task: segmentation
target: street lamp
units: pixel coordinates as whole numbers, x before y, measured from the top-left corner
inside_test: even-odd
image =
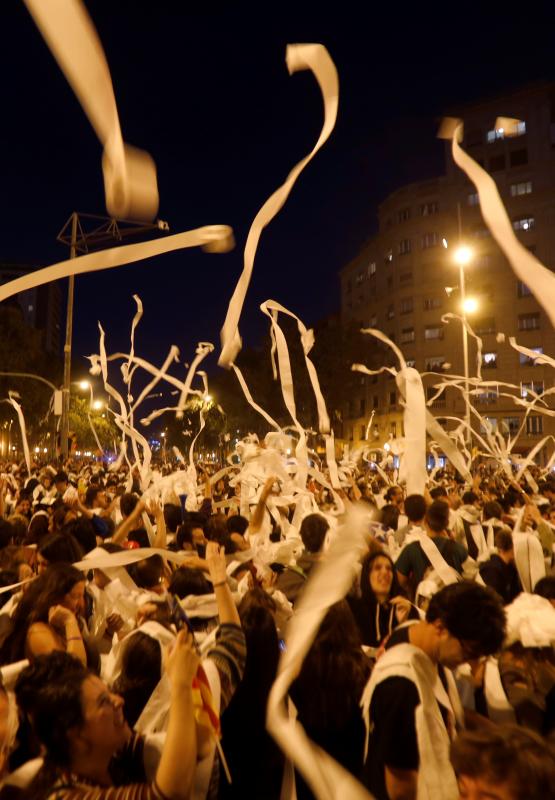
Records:
[[[453,258],[459,269],[459,286],[461,301],[462,318],[463,322],[462,328],[463,342],[463,357],[465,384],[465,419],[466,423],[465,438],[468,443],[470,443],[471,437],[471,431],[469,383],[468,342],[468,337],[466,325],[466,317],[468,313],[472,313],[477,310],[478,305],[476,300],[466,297],[465,288],[465,267],[471,262],[474,255],[472,249],[467,246],[461,245],[455,250]]]

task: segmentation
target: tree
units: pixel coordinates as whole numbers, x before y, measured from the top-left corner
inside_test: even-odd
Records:
[[[72,395],[70,399],[69,424],[70,433],[74,434],[78,450],[85,450],[98,451],[98,446],[91,427],[91,420],[103,450],[114,450],[114,439],[118,443],[121,436],[120,432],[108,411],[100,411],[90,410],[88,400]]]

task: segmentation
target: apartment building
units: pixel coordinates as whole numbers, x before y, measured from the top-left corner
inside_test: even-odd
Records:
[[[464,293],[474,308],[465,313],[470,324],[483,343],[481,362],[483,379],[496,384],[472,397],[473,406],[496,429],[514,434],[523,422],[523,408],[504,395],[503,383],[517,384],[519,397],[554,387],[554,369],[538,365],[509,346],[507,337],[514,336],[520,345],[555,356],[555,331],[526,285],[518,280],[483,222],[476,190],[452,160],[449,142],[445,147],[445,174],[434,179],[405,186],[390,194],[379,207],[379,231],[340,273],[342,320],[382,330],[402,349],[408,364],[421,372],[432,412],[451,428],[454,423],[448,417],[465,418],[465,402],[461,393],[451,387],[438,396],[435,387],[443,373],[464,375],[462,324],[457,320],[441,322],[445,313],[461,314],[461,275],[454,257],[458,245],[469,246],[472,256],[464,268]],[[555,268],[555,85],[539,85],[468,107],[449,110],[449,115],[464,119],[464,148],[493,175],[519,240],[547,266]],[[378,377],[363,376],[343,409],[344,440],[356,446],[367,440],[378,448],[403,433],[402,412],[394,379],[386,374]],[[515,452],[526,452],[547,434],[555,433],[555,422],[549,417],[533,413],[527,419]],[[498,116],[522,120],[513,136],[507,136],[502,126],[495,127]],[[468,336],[469,375],[476,376],[477,342]],[[497,333],[506,334],[506,343],[498,342]],[[369,354],[375,345],[369,337]],[[478,431],[481,425],[475,419],[473,426]]]

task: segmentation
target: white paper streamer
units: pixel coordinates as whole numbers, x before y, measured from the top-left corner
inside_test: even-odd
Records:
[[[232,296],[221,332],[222,349],[218,363],[222,366],[229,368],[234,361],[241,348],[241,340],[238,328],[241,313],[252,272],[257,247],[262,231],[271,221],[284,205],[299,175],[330,136],[336,121],[338,102],[338,81],[336,69],[325,47],[318,44],[287,45],[286,61],[290,74],[309,68],[318,82],[322,93],[324,105],[324,123],[319,139],[310,154],[303,159],[292,169],[284,183],[267,200],[254,219],[245,245],[243,270]]]

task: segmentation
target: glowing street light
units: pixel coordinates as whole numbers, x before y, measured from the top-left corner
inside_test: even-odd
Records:
[[[93,404],[93,409],[99,411],[97,410],[101,410],[104,406],[104,403],[100,400],[96,400]]]
[[[478,301],[474,298],[466,298],[462,303],[462,309],[466,314],[470,314],[476,312],[478,308]]]
[[[471,248],[467,246],[460,246],[455,250],[453,258],[455,262],[459,265],[464,267],[470,263],[473,257],[473,252]]]
[[[90,388],[90,382],[87,380],[83,380],[79,382],[79,388],[84,391]]]

